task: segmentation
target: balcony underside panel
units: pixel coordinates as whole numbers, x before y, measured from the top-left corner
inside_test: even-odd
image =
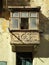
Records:
[[[11,44],[39,44],[40,42],[39,33],[37,32],[11,32]]]

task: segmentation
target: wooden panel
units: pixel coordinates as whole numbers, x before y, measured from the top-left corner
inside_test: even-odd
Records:
[[[11,43],[14,44],[39,44],[40,42],[39,33],[35,32],[12,32],[11,35]]]
[[[26,6],[24,5],[28,6],[30,1],[31,0],[3,0],[4,3],[3,4],[5,7],[7,3],[7,6]]]

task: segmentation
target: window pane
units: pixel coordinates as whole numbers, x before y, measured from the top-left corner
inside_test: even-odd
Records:
[[[7,65],[7,62],[1,61],[0,60],[0,65]]]
[[[31,12],[30,15],[30,17],[37,17],[37,13]]]
[[[32,29],[37,28],[36,19],[37,18],[30,18],[30,24],[29,25],[30,29]]]
[[[26,65],[32,65],[32,63],[31,59],[27,59],[26,61]]]
[[[18,28],[18,19],[14,18],[11,18],[12,24],[12,28]]]
[[[13,17],[19,17],[19,12],[14,12],[13,15]]]
[[[22,58],[22,65],[26,65],[26,62],[24,58]]]
[[[28,17],[28,12],[22,12],[21,15],[21,17]]]

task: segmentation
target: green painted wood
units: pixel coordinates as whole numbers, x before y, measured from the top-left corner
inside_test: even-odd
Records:
[[[7,65],[7,62],[3,61],[0,61],[0,65]]]

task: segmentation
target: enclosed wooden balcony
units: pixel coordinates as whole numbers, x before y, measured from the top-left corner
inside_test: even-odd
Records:
[[[25,45],[24,44],[26,45],[27,43],[27,45],[38,44],[40,43],[40,39],[39,30],[39,12],[40,8],[39,7],[37,8],[12,8],[10,15],[10,24],[9,28],[10,26],[11,38],[11,44],[21,45]],[[10,7],[10,9],[11,9],[11,8]]]

